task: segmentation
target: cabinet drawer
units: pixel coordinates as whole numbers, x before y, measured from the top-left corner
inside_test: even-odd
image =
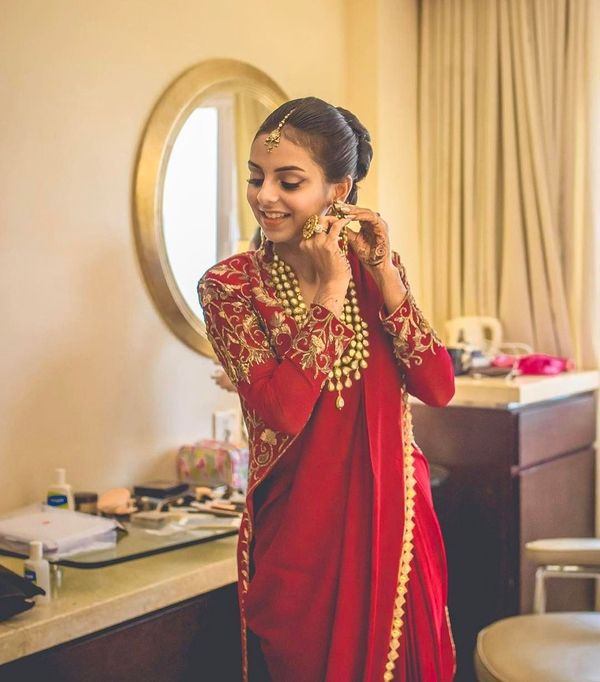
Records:
[[[595,442],[595,395],[590,393],[525,409],[519,413],[519,444],[520,458],[518,463],[522,468],[562,454],[586,448]]]

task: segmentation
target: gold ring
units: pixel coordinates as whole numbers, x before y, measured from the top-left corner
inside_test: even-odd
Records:
[[[305,223],[302,230],[303,238],[307,240],[311,238],[316,232],[322,232],[322,226],[319,225],[319,215],[312,215]],[[317,226],[321,228],[317,231]]]

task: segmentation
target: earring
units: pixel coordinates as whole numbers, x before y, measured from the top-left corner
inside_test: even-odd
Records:
[[[348,255],[348,241],[347,226],[344,226],[340,233],[340,238],[342,243],[340,248],[344,256],[347,257]]]
[[[344,256],[347,257],[348,253],[348,241],[347,226],[344,226],[340,232],[340,236],[341,244],[340,248]],[[335,200],[332,204],[332,211],[337,218],[341,219],[346,217],[345,213],[343,212],[341,208]]]
[[[340,219],[345,217],[345,215],[340,206],[339,206],[337,201],[332,202],[332,210],[335,216]]]

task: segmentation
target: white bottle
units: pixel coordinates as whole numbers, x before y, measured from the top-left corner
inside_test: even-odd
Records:
[[[37,595],[35,598],[36,603],[48,603],[51,598],[50,571],[49,562],[43,558],[43,544],[39,541],[32,541],[30,544],[30,557],[24,561],[24,577],[32,582],[45,591],[46,595]]]
[[[47,505],[70,510],[74,510],[74,500],[71,486],[66,481],[66,473],[64,468],[58,468],[56,471],[56,480],[58,481],[50,486],[47,493]]]

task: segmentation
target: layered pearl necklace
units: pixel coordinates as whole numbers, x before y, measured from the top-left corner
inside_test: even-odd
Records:
[[[337,391],[336,407],[341,410],[344,406],[344,399],[341,395],[343,388],[351,388],[353,380],[358,381],[361,377],[361,370],[367,369],[369,353],[368,326],[360,315],[355,284],[351,277],[345,300],[340,320],[354,329],[354,336],[340,358],[335,359],[333,368],[329,373],[327,379],[327,387],[329,391]],[[304,321],[308,312],[307,307],[302,297],[297,277],[290,266],[279,258],[277,254],[273,254],[270,270],[273,283],[275,287],[277,296],[284,308],[285,312],[300,324]]]

